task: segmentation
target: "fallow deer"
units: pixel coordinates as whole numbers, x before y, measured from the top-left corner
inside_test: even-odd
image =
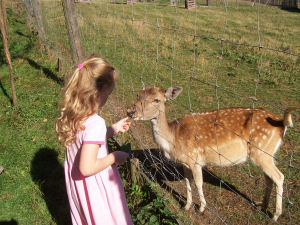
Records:
[[[261,168],[264,173],[266,182],[265,194],[262,203],[263,210],[266,210],[269,202],[273,181],[276,185],[276,211],[272,219],[276,221],[282,212],[282,200],[284,176],[275,165],[274,160],[274,155],[282,144],[287,127],[293,127],[291,112],[285,111],[284,120],[268,111],[262,109],[242,108],[229,108],[190,114],[184,116],[171,122],[167,122],[165,101],[173,100],[182,92],[182,87],[171,87],[166,91],[159,87],[151,87],[147,86],[143,90],[139,92],[137,102],[127,110],[127,115],[135,120],[151,120],[153,129],[154,140],[167,158],[183,164],[187,190],[187,202],[185,208],[187,211],[192,203],[192,196],[189,178],[189,172],[191,171],[197,188],[201,203],[200,208],[200,212],[204,211],[206,204],[202,188],[203,182],[202,167],[206,165],[229,166],[239,164],[251,159],[255,165]]]

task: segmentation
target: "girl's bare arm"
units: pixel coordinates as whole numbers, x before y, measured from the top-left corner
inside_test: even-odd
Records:
[[[95,174],[105,169],[109,166],[114,164],[119,165],[123,164],[127,159],[128,158],[128,154],[124,152],[118,151],[116,151],[107,155],[106,157],[98,159],[97,156],[99,148],[99,145],[95,144],[83,144],[82,148],[80,153],[79,168],[80,171],[83,176],[90,176]]]
[[[129,130],[129,128],[131,124],[131,122],[126,120],[129,118],[127,117],[125,118],[124,118],[119,121],[111,126],[107,129],[107,138],[109,138],[116,134],[120,132],[123,133]]]

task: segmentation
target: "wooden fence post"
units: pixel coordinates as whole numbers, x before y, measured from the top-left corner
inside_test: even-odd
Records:
[[[72,53],[73,62],[76,63],[80,62],[83,58],[83,54],[82,49],[80,35],[78,27],[77,19],[75,11],[74,1],[72,0],[63,0],[63,4],[64,14],[68,31],[68,35]]]
[[[195,4],[195,0],[185,0],[185,8],[187,9],[191,9],[196,7]]]
[[[139,164],[139,159],[135,158],[131,159],[130,160],[130,170],[132,182],[135,184],[140,184],[141,182],[141,178],[140,174],[141,170]]]
[[[7,25],[8,24],[4,23],[4,17],[3,13],[6,9],[5,5],[5,1],[2,0],[1,4],[0,23],[0,27],[3,44],[5,53],[5,55],[9,68],[10,74],[10,78],[12,94],[13,106],[16,107],[17,105],[17,101],[15,89],[13,75],[13,71],[11,59],[8,46],[7,37],[6,35]]]
[[[25,9],[26,13],[26,17],[27,23],[30,29],[33,30],[34,30],[34,16],[33,18],[34,14],[31,2],[31,0],[24,0]]]
[[[38,3],[38,0],[31,0],[33,11],[36,19],[38,32],[40,38],[41,38],[43,45],[45,49],[46,51],[47,49],[46,44],[47,38],[46,40],[46,35],[45,33],[43,24],[41,15],[40,10]]]

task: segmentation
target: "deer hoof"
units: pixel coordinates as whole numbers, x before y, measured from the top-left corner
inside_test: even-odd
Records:
[[[191,205],[192,204],[185,204],[187,205],[183,208],[187,211],[190,209]]]
[[[205,205],[202,204],[199,211],[202,213],[203,213],[205,209]]]
[[[279,216],[274,215],[272,219],[275,223],[276,222]]]
[[[262,201],[260,201],[256,203],[256,206],[263,206],[264,204],[264,202]]]

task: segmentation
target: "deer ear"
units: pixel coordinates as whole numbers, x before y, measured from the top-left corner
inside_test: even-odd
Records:
[[[173,100],[180,94],[183,89],[182,87],[172,87],[168,88],[165,94],[166,100]]]

